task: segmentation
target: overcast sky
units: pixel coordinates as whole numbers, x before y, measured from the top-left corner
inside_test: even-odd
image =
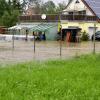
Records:
[[[66,4],[67,4],[69,0],[51,0],[56,4],[64,1]],[[50,0],[40,0],[46,2]],[[24,0],[19,0],[22,1]]]
[[[53,1],[57,4],[58,3],[65,1],[67,5],[67,1],[69,0],[51,0]],[[45,2],[50,0],[44,0]]]

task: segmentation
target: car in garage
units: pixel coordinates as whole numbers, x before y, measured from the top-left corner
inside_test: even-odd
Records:
[[[100,31],[97,31],[95,34],[95,40],[96,40],[100,41]],[[94,35],[92,35],[92,42],[94,39]]]

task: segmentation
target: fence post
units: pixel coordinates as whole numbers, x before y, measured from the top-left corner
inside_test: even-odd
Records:
[[[35,33],[34,35],[34,54],[35,52]]]
[[[96,23],[94,23],[94,28],[93,41],[93,54],[97,53],[96,52],[96,46],[95,39],[96,27]]]
[[[59,14],[59,18],[60,26],[60,58],[62,55],[62,31],[61,18],[61,14]]]
[[[12,30],[13,33],[12,36],[13,34],[12,39],[12,47],[14,50],[14,34],[15,30]]]

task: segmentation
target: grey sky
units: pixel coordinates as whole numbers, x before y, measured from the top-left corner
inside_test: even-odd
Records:
[[[68,0],[51,0],[53,1],[57,4],[58,3],[65,1],[67,5]],[[50,0],[44,0],[45,2]]]
[[[66,4],[67,4],[69,0],[51,0],[56,4],[64,1]],[[40,0],[46,2],[50,0]],[[22,1],[24,0],[19,0]]]

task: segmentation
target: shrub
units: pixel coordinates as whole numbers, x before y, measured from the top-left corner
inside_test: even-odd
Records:
[[[82,34],[81,40],[84,41],[88,41],[89,39],[89,35],[88,32],[87,34],[85,30]]]

